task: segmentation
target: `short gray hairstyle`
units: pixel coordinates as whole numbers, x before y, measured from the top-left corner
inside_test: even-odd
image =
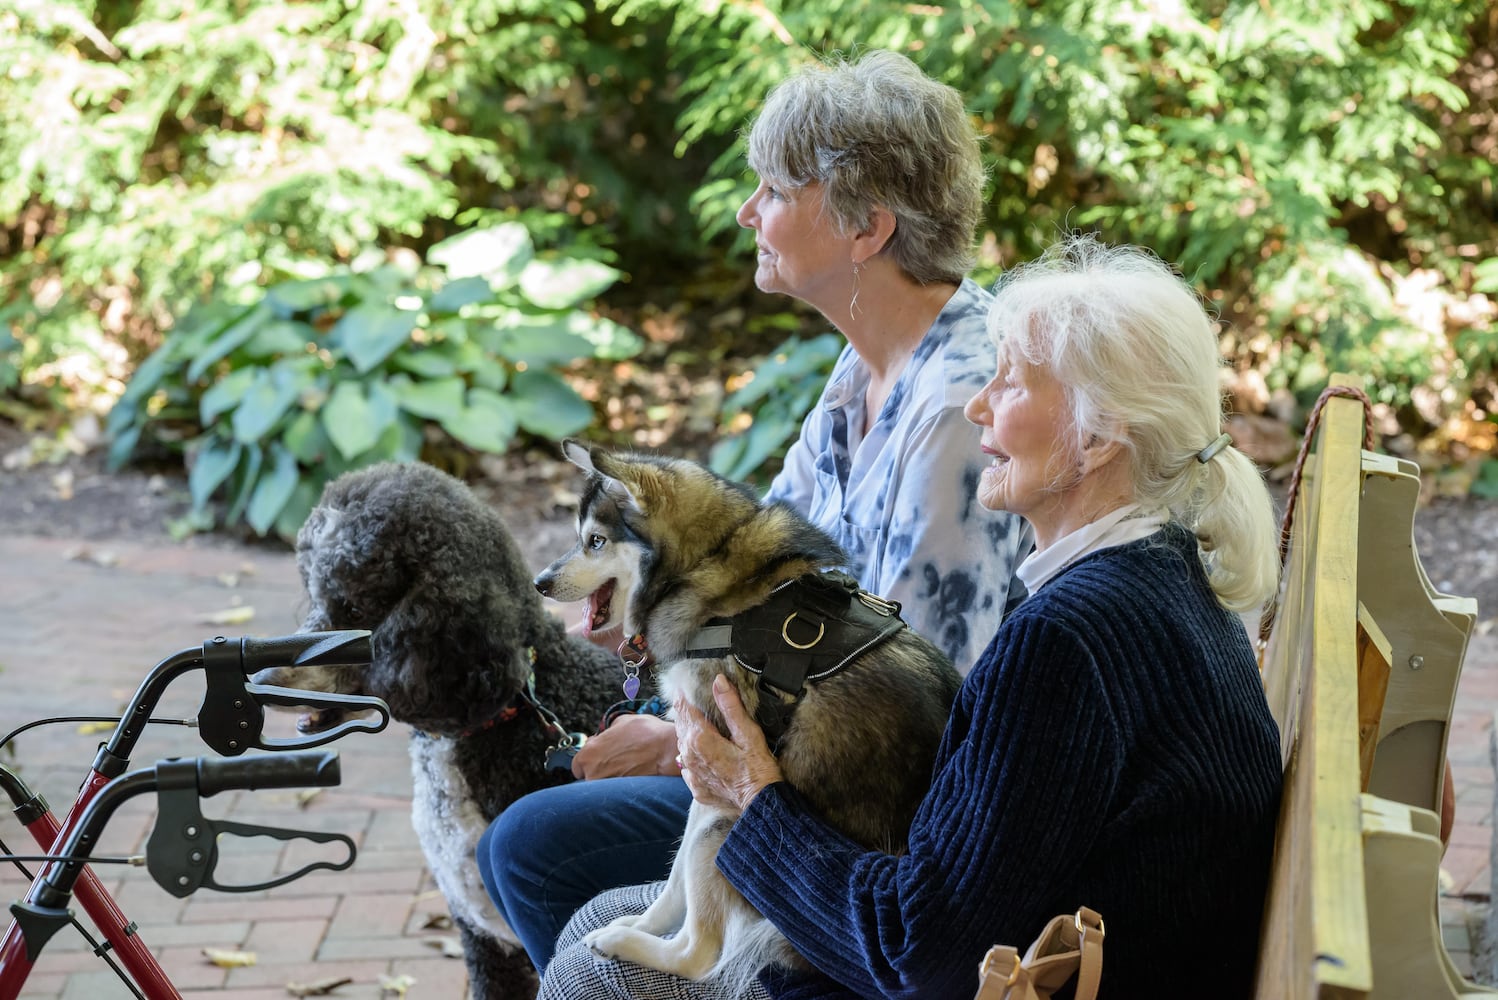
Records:
[[[1197,456],[1222,433],[1221,357],[1216,327],[1195,290],[1150,251],[1130,246],[1107,246],[1090,235],[1072,235],[1049,248],[1041,257],[1009,271],[998,282],[989,329],[1003,357],[1042,367],[1063,386],[1072,421],[1068,433],[1074,448],[1093,438],[1120,443],[1128,455],[1134,500],[1147,507],[1163,507],[1195,533],[1213,588],[1224,606],[1237,611],[1251,610],[1274,594],[1279,572],[1273,505],[1259,470],[1247,456],[1230,446],[1202,462]]]
[[[794,189],[820,182],[824,190],[826,208],[841,235],[863,231],[875,207],[884,207],[894,215],[897,227],[885,249],[905,273],[920,283],[959,282],[975,262],[973,246],[981,211],[984,175],[976,134],[958,91],[925,75],[909,58],[894,52],[875,49],[850,62],[840,58],[804,68],[772,89],[748,136],[748,164],[762,177]]]

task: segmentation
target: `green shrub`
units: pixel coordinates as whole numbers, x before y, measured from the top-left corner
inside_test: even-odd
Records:
[[[108,340],[139,359],[207,292],[230,301],[268,274],[293,275],[349,263],[367,246],[425,248],[458,230],[474,212],[547,210],[570,232],[594,228],[641,247],[639,261],[679,254],[697,242],[685,192],[714,152],[707,148],[678,162],[666,154],[678,109],[657,71],[664,41],[638,24],[616,26],[576,0],[416,0],[395,4],[361,4],[335,0],[205,0],[195,3],[96,4],[65,0],[0,5],[0,74],[8,84],[0,116],[0,310],[0,324],[27,342],[20,353],[0,349],[0,393],[24,382],[62,405],[90,393],[110,399],[119,383],[101,375],[91,386],[59,387],[49,364],[55,357],[91,353]]]
[[[714,471],[733,480],[749,480],[773,460],[779,460],[798,434],[802,421],[815,403],[845,342],[839,334],[825,333],[806,340],[792,336],[754,370],[753,377],[724,400],[723,410],[729,429],[746,422],[748,426],[720,440],[711,450],[709,464]]]
[[[749,188],[739,134],[770,87],[819,54],[878,45],[902,51],[966,96],[991,169],[980,281],[1033,254],[1065,227],[1094,227],[1110,240],[1143,243],[1179,263],[1229,323],[1223,346],[1237,369],[1301,394],[1335,368],[1359,369],[1398,416],[1425,398],[1424,427],[1498,383],[1492,303],[1475,305],[1473,264],[1498,253],[1491,191],[1498,178],[1491,124],[1492,5],[1441,0],[1227,0],[1143,3],[845,0],[441,0],[366,5],[338,0],[107,4],[36,0],[0,6],[0,68],[9,86],[0,117],[0,321],[0,405],[75,407],[117,393],[122,366],[157,347],[164,331],[206,295],[226,307],[255,305],[269,282],[372,271],[351,263],[365,246],[401,247],[419,255],[482,212],[548,210],[552,227],[593,234],[629,274],[611,302],[656,304],[750,245],[733,214]],[[1430,273],[1438,282],[1417,305],[1394,294],[1402,281]],[[705,357],[715,345],[684,340],[676,349]],[[1432,300],[1456,318],[1427,323]]]
[[[195,514],[202,515],[215,495],[229,500],[224,523],[246,522],[255,532],[292,538],[328,480],[347,470],[382,460],[415,460],[432,427],[478,452],[504,452],[519,431],[555,440],[591,425],[594,410],[559,377],[556,368],[582,357],[623,358],[639,350],[639,338],[621,326],[577,308],[616,281],[619,272],[598,261],[581,257],[537,256],[526,225],[513,221],[460,234],[431,248],[425,266],[402,266],[379,259],[372,267],[330,267],[323,275],[280,281],[251,294],[216,298],[189,313],[136,372],[108,419],[112,462],[118,467],[148,440],[183,450],[190,465],[189,484]]]
[[[1468,92],[1493,87],[1480,59],[1462,78],[1465,54],[1490,36],[1482,3],[1390,3],[1385,0],[1180,3],[1166,7],[1071,0],[1024,4],[966,0],[915,6],[891,1],[725,4],[689,0],[606,0],[617,18],[672,18],[672,69],[681,75],[683,143],[734,135],[767,90],[795,69],[831,51],[851,55],[866,46],[895,48],[964,94],[983,136],[991,174],[981,277],[1032,255],[1068,227],[1096,229],[1111,241],[1141,243],[1181,266],[1229,322],[1224,348],[1242,368],[1258,368],[1272,386],[1320,385],[1329,369],[1361,371],[1394,409],[1407,408],[1417,387],[1458,402],[1475,380],[1492,382],[1498,371],[1461,366],[1444,331],[1431,329],[1391,292],[1417,266],[1440,273],[1439,295],[1460,301],[1471,291],[1462,261],[1498,251],[1490,194],[1498,174],[1480,107],[1467,118]],[[692,201],[707,232],[732,232],[734,210],[750,189],[740,149],[722,155]]]

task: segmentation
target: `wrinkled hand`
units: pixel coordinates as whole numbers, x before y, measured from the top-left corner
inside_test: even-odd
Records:
[[[653,715],[621,715],[603,732],[589,737],[573,758],[572,769],[574,776],[584,780],[623,776],[656,775],[676,775],[680,773],[675,763],[676,747],[676,732],[671,722]]]
[[[703,713],[680,698],[674,706],[677,742],[683,766],[682,773],[697,802],[734,814],[741,813],[762,788],[783,778],[776,759],[770,752],[762,730],[748,714],[737,692],[720,674],[713,683],[714,700],[725,719],[730,737],[724,738]]]

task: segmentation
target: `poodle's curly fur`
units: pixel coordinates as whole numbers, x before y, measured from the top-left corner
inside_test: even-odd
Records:
[[[618,693],[619,665],[611,654],[566,632],[562,623],[544,608],[520,551],[500,518],[460,481],[428,465],[385,463],[345,474],[330,483],[297,537],[297,561],[310,605],[303,630],[371,629],[374,662],[366,671],[344,667],[262,671],[255,681],[322,691],[369,694],[386,700],[394,718],[415,727],[411,740],[414,787],[413,818],[427,861],[460,929],[475,999],[534,997],[536,974],[484,891],[473,854],[486,824],[521,795],[571,778],[543,768],[545,750],[556,741],[526,704],[512,720],[491,725],[499,710],[514,703],[533,669],[538,701],[557,715],[568,731],[593,732]],[[338,721],[325,713],[302,720],[305,727],[323,729]]]

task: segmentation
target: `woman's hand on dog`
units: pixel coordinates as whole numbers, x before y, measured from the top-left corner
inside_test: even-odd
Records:
[[[620,715],[602,732],[589,737],[573,758],[572,770],[575,777],[582,780],[627,776],[656,775],[676,775],[680,773],[674,761],[677,750],[677,734],[671,722],[652,715]]]
[[[673,708],[681,772],[698,803],[737,814],[744,810],[761,789],[784,778],[760,728],[747,713],[737,692],[721,674],[713,683],[714,698],[730,733],[726,739],[708,720],[705,715],[683,699],[678,699]]]

